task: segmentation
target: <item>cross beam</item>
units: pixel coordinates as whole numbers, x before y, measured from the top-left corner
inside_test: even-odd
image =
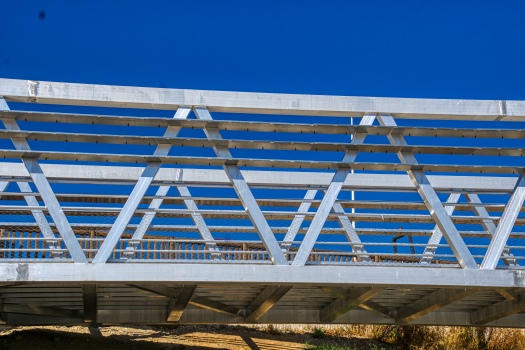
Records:
[[[502,318],[525,311],[525,298],[518,298],[522,300],[512,301],[506,300],[481,309],[476,311],[471,314],[471,323],[475,325],[480,325],[495,321]]]
[[[339,297],[320,311],[320,318],[321,322],[332,322],[346,313],[364,303],[384,290],[384,288],[357,287],[348,291],[348,294],[343,298]]]
[[[226,314],[232,316],[238,316],[242,310],[236,307],[212,300],[208,298],[195,295],[190,298],[189,304],[203,308]],[[167,287],[166,285],[158,284],[136,284],[130,286],[150,292],[170,298],[175,300],[181,295],[181,290],[175,288]]]
[[[170,303],[167,309],[167,322],[179,322],[180,319],[192,297],[197,286],[192,284],[187,284],[182,287],[179,296],[175,299],[171,299]]]
[[[418,300],[406,307],[396,312],[396,321],[403,323],[407,323],[450,304],[463,298],[475,293],[476,289],[440,289]]]
[[[79,319],[83,319],[82,312],[83,311],[60,308],[40,306],[29,305],[15,304],[4,304],[3,309],[3,313],[15,313],[19,314],[40,315],[51,316],[69,318]]]
[[[379,315],[391,318],[392,311],[389,309],[371,300],[368,300],[359,305],[359,307],[375,313]],[[348,299],[353,298],[349,291],[341,287],[333,286],[320,286],[319,288],[324,291],[332,295],[342,299]]]
[[[256,322],[269,310],[287,293],[294,287],[291,285],[270,285],[265,288],[254,300],[247,308],[247,310],[250,314],[246,317],[245,322]]]
[[[506,289],[496,289],[496,293],[497,292],[508,300],[514,302],[515,302],[519,301],[520,295],[516,292],[512,290]]]

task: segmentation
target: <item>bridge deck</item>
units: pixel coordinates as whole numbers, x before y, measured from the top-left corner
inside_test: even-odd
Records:
[[[6,129],[0,131],[0,318],[5,324],[155,323],[341,323],[522,326],[525,322],[525,221],[524,132],[515,121],[525,121],[525,101],[486,101],[407,99],[269,94],[106,86],[0,79],[0,118]],[[76,106],[74,112],[59,105]]]

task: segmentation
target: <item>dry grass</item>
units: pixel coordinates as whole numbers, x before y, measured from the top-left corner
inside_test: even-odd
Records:
[[[13,350],[36,349],[43,350],[64,349],[87,350],[96,349],[100,350],[167,349],[208,350],[219,349],[260,350],[293,349],[328,350],[443,350],[508,350],[525,349],[525,329],[449,327],[395,326],[352,325],[271,325],[260,324],[251,326],[239,325],[185,325],[163,326],[140,326],[134,325],[85,327],[87,326],[60,326],[0,328],[0,349]]]
[[[310,349],[319,350],[328,349],[332,350],[355,349],[351,346],[336,343],[340,340],[354,338],[375,340],[377,345],[369,344],[370,349],[380,349],[383,342],[385,348],[394,348],[400,350],[516,350],[525,350],[525,329],[478,327],[453,327],[419,326],[356,325],[341,326],[337,325],[273,325],[273,329],[282,329],[283,334],[293,333],[298,334],[309,334],[313,339],[310,343]],[[323,337],[318,336],[323,333]]]
[[[521,329],[478,327],[443,327],[421,326],[382,326],[360,325],[353,325],[349,326],[343,326],[338,330],[326,333],[341,337],[342,335],[363,338],[371,338],[394,346],[401,350],[450,350],[454,349],[475,350],[520,350],[525,349],[525,331]]]

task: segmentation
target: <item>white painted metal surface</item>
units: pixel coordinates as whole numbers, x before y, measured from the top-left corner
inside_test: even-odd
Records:
[[[272,94],[109,86],[0,79],[0,117],[4,125],[0,139],[12,140],[15,146],[0,147],[0,311],[6,324],[151,323],[343,323],[519,326],[524,325],[525,260],[523,139],[525,132],[513,126],[479,129],[474,121],[525,121],[525,101],[440,100]],[[8,110],[11,101],[62,105],[177,110],[175,117],[139,117],[58,113]],[[351,125],[343,118],[336,126],[321,116],[360,118],[360,125]],[[293,116],[317,116],[315,124],[297,123]],[[446,120],[462,120],[473,127],[454,128]],[[264,114],[282,115],[277,124],[265,120]],[[420,120],[439,120],[439,127],[430,127]],[[227,115],[226,121],[221,113],[258,114],[251,117]],[[77,133],[79,124],[89,125],[88,132]],[[394,119],[408,119],[405,126],[397,126]],[[52,128],[62,122],[60,131]]]

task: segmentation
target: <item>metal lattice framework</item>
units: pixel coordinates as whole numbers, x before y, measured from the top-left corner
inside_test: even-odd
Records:
[[[525,323],[524,229],[525,179],[523,161],[525,131],[503,121],[525,121],[525,101],[440,100],[296,95],[124,87],[0,79],[0,117],[5,128],[1,130],[0,169],[0,310],[4,324],[144,323],[350,323],[521,326]],[[25,103],[120,108],[175,111],[173,117],[154,116],[144,117],[31,111]],[[470,126],[482,121],[489,128],[454,127],[457,119]],[[314,123],[297,123],[297,116],[316,117]],[[350,118],[359,118],[359,125],[350,124]],[[283,116],[277,123],[268,115]],[[327,117],[342,117],[339,124]]]

